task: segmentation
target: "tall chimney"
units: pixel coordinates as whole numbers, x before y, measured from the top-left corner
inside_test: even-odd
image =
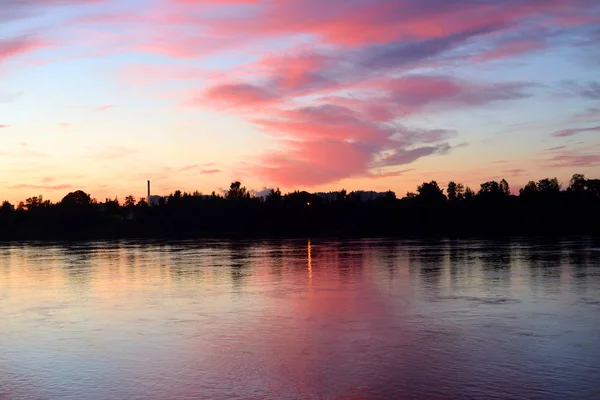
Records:
[[[151,189],[150,184],[150,180],[148,180],[147,183],[147,203],[150,204]]]

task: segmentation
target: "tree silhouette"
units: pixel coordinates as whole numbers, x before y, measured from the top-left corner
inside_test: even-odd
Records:
[[[250,198],[250,194],[247,190],[245,186],[241,186],[241,183],[238,181],[231,183],[230,188],[226,195],[226,199],[231,200],[241,200],[248,199]]]
[[[62,199],[60,203],[65,206],[72,207],[77,207],[86,206],[91,204],[91,199],[90,195],[80,190],[78,190],[68,194]]]
[[[0,208],[0,212],[6,213],[14,211],[13,210],[13,206],[7,201],[3,201],[3,202]]]
[[[538,187],[535,181],[530,181],[521,189],[520,190],[520,196],[531,196],[538,193]]]
[[[43,195],[33,197],[25,199],[25,208],[29,211],[36,209],[45,205],[43,199]],[[47,206],[50,203],[46,203]]]
[[[498,182],[494,181],[490,181],[483,183],[480,185],[480,189],[479,194],[481,195],[488,194],[493,195],[497,195],[501,193],[500,185]]]
[[[511,194],[510,187],[508,183],[505,179],[502,179],[499,185],[500,189],[500,193],[504,195],[505,196],[510,196]]]
[[[439,203],[445,201],[446,197],[443,193],[443,189],[441,189],[436,181],[432,181],[428,183],[425,182],[417,188],[418,195],[415,198],[421,202],[428,203]]]
[[[459,200],[458,199],[458,184],[453,181],[448,182],[447,193],[448,200],[453,201]]]
[[[586,180],[586,190],[591,196],[596,198],[600,198],[600,180],[598,179],[588,179],[590,180]]]
[[[546,195],[555,195],[559,193],[561,189],[561,186],[557,178],[547,178],[540,180],[537,184],[537,189],[539,193]]]
[[[569,183],[568,191],[576,192],[580,193],[586,190],[586,179],[584,175],[582,174],[574,174],[570,180],[570,185]]]
[[[132,208],[135,207],[136,203],[135,197],[132,195],[128,195],[130,196],[125,197],[124,206],[128,208]]]
[[[337,191],[336,201],[327,201],[319,195],[303,191],[296,191],[283,195],[280,189],[271,190],[263,203],[238,182],[233,182],[224,197],[213,192],[211,196],[203,196],[197,191],[192,193],[177,191],[150,208],[142,198],[136,205],[133,196],[127,196],[123,205],[112,199],[98,205],[86,192],[76,191],[68,194],[56,205],[39,196],[31,197],[20,203],[16,211],[5,201],[0,208],[0,239],[70,239],[145,237],[161,238],[172,237],[244,237],[267,236],[275,237],[362,236],[437,236],[456,237],[468,235],[568,235],[573,234],[600,235],[600,181],[575,174],[564,192],[556,177],[529,182],[516,196],[511,194],[507,180],[484,182],[478,194],[454,181],[448,182],[447,199],[436,181],[425,182],[417,188],[416,193],[408,192],[404,198],[398,200],[392,190],[372,197],[370,193]]]
[[[275,189],[271,189],[265,200],[267,204],[279,204],[282,200],[282,196],[281,192],[279,188]]]
[[[138,200],[137,205],[137,207],[142,208],[144,208],[148,207],[148,202],[147,204],[146,198],[142,197]]]
[[[471,188],[467,186],[465,189],[464,194],[464,199],[467,200],[471,200],[475,197],[475,193]]]

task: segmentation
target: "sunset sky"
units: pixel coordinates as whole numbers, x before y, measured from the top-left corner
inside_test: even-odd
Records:
[[[529,180],[556,176],[565,183],[574,172],[600,178],[600,0],[53,0],[0,0],[0,198],[15,202],[36,195],[58,202],[67,192],[82,189],[98,199],[145,195],[147,179],[152,180],[155,194],[167,194],[175,190],[213,192],[238,179],[250,189],[279,187],[284,191],[303,189],[312,191],[347,190],[395,190],[400,197],[420,183],[434,179],[442,185],[453,179],[477,188],[480,182],[505,178],[515,191]]]

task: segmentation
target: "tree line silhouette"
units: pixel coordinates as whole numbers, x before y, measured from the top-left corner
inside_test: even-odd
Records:
[[[506,180],[484,182],[477,192],[452,180],[444,190],[434,181],[424,183],[399,200],[391,190],[375,198],[366,200],[357,192],[337,191],[328,198],[301,190],[283,195],[279,189],[274,189],[264,198],[256,197],[239,182],[233,182],[225,194],[184,193],[176,191],[152,207],[143,199],[137,200],[132,196],[126,197],[122,203],[115,199],[100,203],[81,190],[67,194],[58,204],[43,200],[42,196],[29,198],[14,207],[6,201],[0,206],[0,240],[26,240],[126,238],[142,237],[153,238],[226,237],[386,236],[422,237],[427,236],[534,235],[596,235],[600,233],[600,180],[575,174],[564,191],[557,178],[548,178],[530,182],[515,195]]]

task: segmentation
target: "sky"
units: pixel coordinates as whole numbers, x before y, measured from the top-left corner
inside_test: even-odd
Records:
[[[394,190],[400,197],[424,181],[437,180],[443,187],[452,179],[477,189],[482,181],[506,179],[514,192],[531,180],[557,176],[565,185],[574,172],[600,179],[600,2],[594,0],[47,0],[0,0],[0,198],[15,202],[37,195],[56,202],[69,192],[80,189],[99,199],[146,195],[146,181],[151,179],[153,194],[169,194],[175,190],[217,192],[236,180],[256,191],[277,186],[283,191]]]

